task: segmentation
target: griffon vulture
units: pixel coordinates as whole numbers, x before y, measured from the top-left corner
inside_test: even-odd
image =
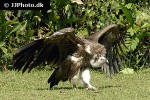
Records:
[[[58,31],[47,37],[40,39],[34,41],[24,45],[17,50],[14,54],[12,62],[13,62],[13,69],[18,71],[22,70],[23,74],[28,68],[28,72],[29,72],[34,68],[43,63],[47,62],[48,64],[57,66],[52,74],[48,80],[48,83],[50,83],[50,88],[51,88],[55,85],[57,85],[60,81],[64,82],[68,80],[72,83],[74,88],[76,88],[77,82],[77,81],[80,77],[86,89],[90,89],[94,90],[97,88],[90,84],[90,68],[93,67],[102,67],[103,71],[108,75],[115,72],[120,70],[119,69],[118,64],[122,64],[119,54],[120,50],[122,52],[121,44],[125,44],[123,38],[124,34],[120,33],[119,30],[118,25],[114,24],[112,24],[97,32],[91,35],[87,38],[80,37],[75,34],[75,29],[70,27],[69,28],[65,28]]]

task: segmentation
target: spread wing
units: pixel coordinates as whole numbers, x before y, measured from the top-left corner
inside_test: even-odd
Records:
[[[13,66],[12,68],[19,71],[22,69],[23,73],[28,69],[29,69],[28,72],[29,72],[35,67],[45,62],[47,62],[54,65],[58,65],[64,61],[66,57],[74,52],[77,48],[77,44],[82,44],[82,42],[79,37],[75,36],[74,32],[75,32],[73,28],[65,28],[61,30],[46,38],[39,39],[24,45],[17,50],[14,54],[12,62],[13,62]]]
[[[118,73],[121,67],[124,68],[123,63],[121,59],[124,58],[122,59],[127,59],[128,61],[128,59],[125,54],[122,47],[123,46],[127,49],[124,43],[124,37],[126,36],[125,33],[124,33],[119,30],[119,26],[115,24],[112,24],[108,26],[95,33],[88,37],[90,38],[87,39],[94,41],[95,41],[105,46],[107,52],[106,56],[109,61],[109,65],[107,65],[104,67],[103,68],[105,69],[103,69],[105,73],[114,73],[116,70]]]

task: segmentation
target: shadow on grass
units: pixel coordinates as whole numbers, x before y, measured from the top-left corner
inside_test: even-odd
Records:
[[[34,90],[41,90],[39,91],[44,90],[73,90],[73,87],[55,87],[51,89],[49,88],[38,88]],[[82,87],[77,87],[77,89],[85,89]]]
[[[44,90],[51,90],[48,88],[36,88],[38,89],[34,89],[37,90],[41,91]]]
[[[34,90],[41,90],[39,91],[46,90],[73,90],[73,87],[55,87],[51,89],[49,88],[38,88]],[[118,86],[106,85],[107,86],[98,87],[98,89],[111,88],[117,88],[122,86]],[[77,87],[77,89],[86,89],[83,87]]]
[[[99,87],[99,89],[110,88],[117,88],[122,86],[117,85],[115,86],[111,85],[107,85],[105,86]]]

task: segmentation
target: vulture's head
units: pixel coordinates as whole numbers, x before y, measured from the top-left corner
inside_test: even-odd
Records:
[[[89,58],[90,65],[93,67],[100,67],[104,64],[107,63],[108,65],[108,61],[106,57],[105,58],[106,54],[106,50],[104,46],[100,44],[92,42],[93,43],[88,42],[87,45],[85,42],[84,46],[84,50],[87,54],[85,58]],[[83,47],[82,46],[78,44],[79,47]]]
[[[91,66],[97,68],[95,67],[100,67],[104,64],[109,62],[108,61],[105,57],[101,56],[98,56],[95,54],[90,61]]]

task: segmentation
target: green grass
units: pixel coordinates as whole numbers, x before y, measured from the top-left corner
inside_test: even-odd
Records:
[[[97,71],[92,71],[91,74],[92,79],[91,81],[92,85],[93,85],[99,88],[98,91],[85,90],[85,89],[80,88],[76,90],[73,90],[71,85],[69,82],[61,83],[56,87],[52,90],[49,90],[49,84],[47,83],[47,79],[48,79],[52,72],[50,71],[39,71],[35,70],[28,74],[26,73],[22,75],[20,72],[8,71],[4,72],[0,72],[0,100],[150,100],[150,69],[145,69],[147,70],[140,71],[132,75],[128,75],[118,74],[111,79],[107,78],[102,74]],[[80,84],[79,87],[81,86]]]

